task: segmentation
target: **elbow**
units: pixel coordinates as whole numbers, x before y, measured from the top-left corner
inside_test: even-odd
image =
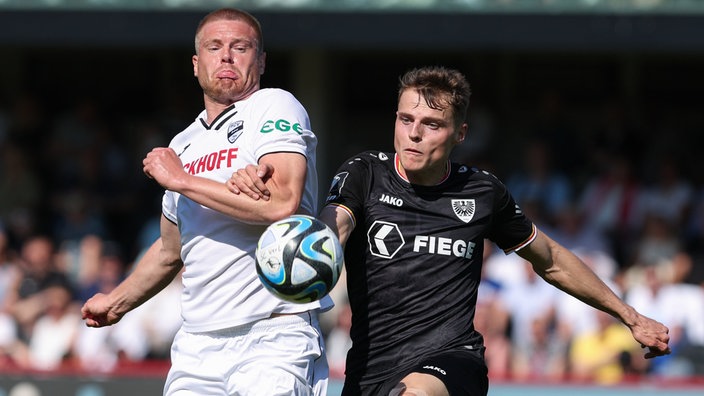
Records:
[[[287,200],[289,201],[272,203],[268,209],[263,213],[265,222],[270,223],[286,218],[298,213],[300,202],[299,200]]]

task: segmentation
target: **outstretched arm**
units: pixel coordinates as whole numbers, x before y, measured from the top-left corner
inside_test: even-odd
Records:
[[[118,323],[125,314],[136,308],[155,295],[170,283],[182,268],[183,264],[180,257],[180,236],[177,226],[162,216],[161,221],[161,236],[147,251],[140,260],[131,274],[113,290],[108,294],[98,293],[85,302],[81,310],[83,319],[88,327],[102,327]]]
[[[537,237],[531,244],[516,253],[531,262],[536,273],[551,284],[588,304],[617,318],[629,328],[635,340],[648,349],[644,358],[649,358],[670,354],[668,328],[662,324],[641,314],[618,297],[587,265],[571,252],[551,239],[539,230]]]
[[[184,171],[181,161],[172,148],[156,148],[147,155],[143,162],[145,173],[156,180],[165,189],[177,192],[200,204],[245,222],[255,224],[267,224],[296,213],[302,200],[307,168],[307,160],[302,154],[286,152],[273,153],[263,156],[260,161],[265,161],[274,167],[266,182],[266,186],[270,199],[254,200],[243,194],[232,194],[224,183],[189,174]]]

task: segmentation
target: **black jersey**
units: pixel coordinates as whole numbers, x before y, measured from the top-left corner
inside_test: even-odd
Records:
[[[508,253],[530,242],[536,233],[533,225],[523,214],[503,184],[491,174],[459,164],[448,163],[448,173],[440,184],[433,186],[412,185],[398,173],[395,154],[369,151],[351,158],[340,167],[331,187],[326,203],[340,206],[349,212],[356,225],[345,247],[345,262],[348,279],[348,294],[353,313],[351,333],[353,344],[346,362],[346,376],[363,384],[382,381],[411,366],[424,356],[446,350],[483,347],[483,337],[474,329],[473,320],[481,271],[484,238],[490,239]]]

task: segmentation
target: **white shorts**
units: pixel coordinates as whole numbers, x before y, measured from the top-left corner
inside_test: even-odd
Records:
[[[252,396],[326,396],[329,373],[322,336],[318,323],[317,312],[306,312],[298,314],[276,317],[233,328],[204,333],[189,333],[179,329],[174,339],[171,351],[172,366],[168,374],[164,390],[164,396],[209,395]]]

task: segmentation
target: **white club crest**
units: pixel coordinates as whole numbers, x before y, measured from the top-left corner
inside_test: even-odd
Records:
[[[238,120],[233,123],[229,125],[227,135],[228,141],[231,143],[235,143],[236,140],[241,136],[244,131],[243,126],[243,122],[242,120]]]
[[[475,214],[476,206],[474,199],[452,199],[451,202],[453,211],[459,219],[466,223],[470,222]]]

